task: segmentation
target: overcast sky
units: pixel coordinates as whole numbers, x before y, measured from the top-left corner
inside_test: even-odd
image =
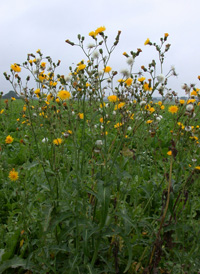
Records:
[[[109,44],[112,44],[118,31],[121,30],[121,35],[119,45],[113,53],[113,57],[110,61],[110,66],[115,70],[120,70],[127,67],[125,58],[122,54],[125,50],[128,54],[131,50],[136,51],[139,47],[144,52],[136,59],[135,66],[135,72],[142,65],[146,65],[156,56],[154,47],[144,46],[144,42],[148,37],[153,42],[159,42],[159,40],[165,33],[169,33],[168,42],[172,45],[169,51],[166,55],[166,60],[164,64],[164,73],[165,75],[173,64],[179,77],[175,77],[169,81],[169,87],[178,92],[180,96],[185,94],[180,86],[184,83],[195,83],[200,88],[200,83],[197,77],[200,73],[200,52],[199,48],[200,38],[199,34],[200,20],[200,0],[107,0],[98,1],[92,0],[78,0],[74,1],[62,0],[7,0],[5,1],[0,1],[0,35],[1,39],[0,48],[0,91],[6,93],[13,88],[4,78],[3,73],[5,71],[9,73],[11,64],[24,62],[27,57],[27,53],[35,53],[37,49],[41,49],[42,53],[46,56],[51,56],[54,61],[61,60],[60,72],[67,75],[69,71],[68,67],[73,63],[76,63],[85,58],[80,48],[71,46],[65,43],[66,38],[76,42],[78,33],[86,37],[86,45],[90,42],[92,42],[92,38],[88,36],[89,32],[101,26],[106,26],[106,34],[109,38]]]

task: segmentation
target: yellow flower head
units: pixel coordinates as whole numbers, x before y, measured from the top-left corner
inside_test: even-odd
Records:
[[[47,97],[47,101],[49,101],[53,99],[53,95],[52,94],[48,94]]]
[[[57,145],[57,146],[62,144],[63,140],[60,138],[55,139],[53,140],[53,144]]]
[[[191,96],[197,96],[197,93],[194,89],[191,93]]]
[[[15,171],[14,167],[9,173],[9,176],[8,176],[11,181],[14,181],[18,180],[19,176],[18,177],[18,173],[19,172]]]
[[[104,31],[107,29],[103,26],[100,27],[95,30],[95,36],[99,34],[100,33],[104,32]]]
[[[84,119],[84,113],[78,113],[78,115],[80,119]]]
[[[119,104],[115,106],[114,110],[121,109],[125,104],[126,103],[123,102],[119,103]]]
[[[46,66],[46,62],[41,62],[40,66],[43,68],[47,67]]]
[[[118,97],[115,95],[111,95],[106,98],[110,101],[108,102],[117,102],[118,101]]]
[[[129,86],[132,84],[133,80],[132,78],[128,78],[125,82],[126,85]]]
[[[67,100],[71,98],[71,96],[70,92],[65,90],[62,90],[58,92],[58,97],[62,100]]]
[[[173,114],[178,112],[178,108],[175,104],[174,106],[170,106],[168,109],[169,112]]]
[[[11,65],[11,69],[16,72],[21,72],[21,70],[20,66],[19,66],[15,63]]]
[[[180,99],[179,102],[182,106],[185,102],[185,100]]]
[[[89,36],[94,37],[96,37],[96,35],[94,31],[91,31],[89,34]]]
[[[147,120],[146,123],[149,124],[153,122],[153,120]]]
[[[104,121],[102,117],[99,119],[100,123],[104,123],[102,122]]]
[[[166,38],[170,35],[168,33],[164,33],[164,37]]]
[[[112,69],[110,66],[106,66],[104,69],[104,71],[105,73],[109,73]]]
[[[200,166],[196,166],[195,169],[200,170]]]
[[[84,70],[86,66],[85,64],[80,64],[79,66],[78,64],[77,71]]]
[[[172,151],[171,150],[167,152],[167,155],[171,156],[172,155]]]
[[[36,94],[40,94],[40,89],[39,88],[35,90],[34,93]]]
[[[140,82],[143,82],[146,78],[145,77],[142,77],[138,78],[139,83]]]
[[[149,44],[150,43],[150,39],[148,38],[147,38],[144,44],[145,45]]]
[[[6,145],[7,144],[11,144],[14,140],[14,138],[12,136],[8,135],[5,140]]]

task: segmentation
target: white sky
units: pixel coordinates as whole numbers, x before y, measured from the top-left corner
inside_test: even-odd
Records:
[[[143,51],[140,56],[136,59],[134,72],[137,72],[140,65],[147,65],[156,56],[154,47],[144,46],[144,42],[148,37],[153,42],[158,42],[165,32],[169,33],[168,42],[172,45],[169,51],[166,55],[166,60],[164,64],[164,73],[165,75],[173,64],[178,74],[177,78],[175,77],[169,81],[169,87],[178,92],[180,96],[185,94],[180,86],[184,83],[195,83],[200,88],[200,83],[197,77],[200,73],[200,52],[199,48],[200,38],[199,34],[200,20],[199,12],[200,10],[200,0],[114,0],[103,0],[99,1],[91,0],[78,0],[74,1],[62,0],[0,0],[0,35],[1,39],[0,48],[0,91],[6,93],[13,88],[5,79],[3,75],[3,71],[10,72],[10,65],[14,63],[21,63],[25,61],[27,57],[27,53],[35,53],[37,49],[41,49],[44,56],[51,56],[54,61],[61,60],[60,73],[65,74],[69,73],[68,67],[73,63],[77,63],[85,57],[80,48],[71,46],[65,43],[66,38],[77,43],[77,33],[86,36],[85,46],[93,39],[87,35],[89,32],[101,26],[105,26],[109,41],[108,44],[112,45],[118,30],[122,31],[119,44],[113,54],[109,65],[115,70],[119,71],[124,68],[127,68],[126,59],[122,54],[125,50],[128,54],[131,50],[136,51],[139,47]],[[115,78],[120,78],[120,75]]]

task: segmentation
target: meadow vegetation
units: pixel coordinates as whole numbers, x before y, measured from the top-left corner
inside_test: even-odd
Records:
[[[174,67],[165,73],[164,64],[165,56],[170,48],[168,32],[156,43],[147,38],[145,44],[158,52],[158,58],[149,64],[142,64],[140,72],[134,71],[134,61],[143,51],[139,49],[123,54],[127,62],[127,68],[118,73],[109,66],[110,56],[119,42],[120,34],[119,30],[111,48],[108,47],[105,27],[101,27],[89,33],[88,39],[78,34],[78,42],[66,41],[71,51],[76,45],[83,51],[84,57],[75,67],[70,66],[68,75],[57,74],[56,70],[61,61],[55,62],[49,56],[45,57],[40,50],[27,55],[27,60],[22,64],[12,64],[9,73],[3,73],[21,100],[0,100],[0,263],[0,273],[38,273],[97,274],[109,273],[200,273],[200,202],[199,198],[200,150],[199,140],[200,136],[200,90],[194,85],[183,84],[186,100],[180,99],[177,93],[168,87],[168,78],[177,75]],[[157,102],[153,101],[154,92],[158,92],[162,99]],[[35,86],[29,86],[30,79],[35,79]],[[29,75],[23,78],[23,71]],[[89,38],[92,42],[85,46]]]

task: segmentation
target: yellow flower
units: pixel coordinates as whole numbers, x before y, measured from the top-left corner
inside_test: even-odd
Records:
[[[189,99],[188,101],[187,99],[187,104],[193,103],[197,100],[193,99]]]
[[[91,31],[89,34],[89,36],[93,37],[97,36],[96,35],[94,31]]]
[[[46,66],[46,62],[41,62],[40,66],[43,68],[47,67]]]
[[[150,43],[150,39],[148,38],[147,38],[144,44],[145,45],[149,44]]]
[[[129,86],[132,84],[133,80],[132,78],[128,78],[125,82],[126,85]]]
[[[78,115],[80,119],[84,119],[84,113],[78,113]]]
[[[111,95],[106,98],[110,101],[108,102],[114,102],[118,101],[118,97],[115,95]]]
[[[60,102],[59,98],[56,98],[56,100],[55,100],[58,104]]]
[[[70,130],[66,131],[70,134],[72,134],[72,130]]]
[[[115,106],[114,110],[121,109],[125,104],[126,103],[123,102],[119,103],[119,104]]]
[[[86,87],[88,87],[92,85],[90,83],[86,83]]]
[[[18,173],[19,172],[15,171],[14,167],[9,173],[9,176],[8,176],[11,181],[14,181],[18,180],[19,176],[18,177]]]
[[[53,99],[53,95],[52,94],[48,94],[47,97],[47,101],[49,101]]]
[[[77,71],[84,70],[86,66],[85,64],[80,64],[79,66],[78,64]]]
[[[4,110],[3,108],[0,112],[0,114],[3,114]]]
[[[95,30],[95,36],[102,32],[106,30],[107,29],[103,26],[100,27]]]
[[[16,72],[21,72],[21,70],[20,66],[19,66],[15,63],[11,65],[11,69]]]
[[[145,82],[143,86],[144,91],[151,91],[152,89],[153,88],[149,87],[149,84]]]
[[[149,124],[153,122],[153,120],[147,120],[146,123]]]
[[[167,155],[171,156],[172,155],[172,151],[171,150],[167,152]]]
[[[197,96],[197,93],[194,89],[191,93],[191,96]]]
[[[179,102],[182,106],[185,102],[185,100],[180,99]]]
[[[34,93],[36,94],[40,94],[40,89],[39,88],[35,90]]]
[[[142,77],[138,78],[139,83],[140,82],[143,82],[146,78],[145,77]]]
[[[104,69],[104,71],[105,73],[109,73],[112,69],[110,66],[106,66]]]
[[[14,138],[9,135],[8,135],[5,140],[6,145],[7,144],[11,144],[14,140]]]
[[[33,60],[29,60],[29,63],[32,64],[33,62]]]
[[[101,122],[99,123],[103,123],[103,118],[101,117],[99,121]]]
[[[173,114],[178,112],[178,107],[174,105],[175,106],[170,106],[168,109],[169,112]]]
[[[196,166],[195,169],[200,170],[200,166]]]
[[[155,110],[152,106],[149,110],[152,114]]]
[[[38,77],[41,82],[43,82],[45,80],[46,76],[46,73],[45,75],[43,70],[42,73],[41,71]]]
[[[120,83],[122,83],[126,81],[122,79],[118,79],[120,80],[116,80]]]
[[[101,108],[106,107],[104,106],[106,105],[104,101],[103,104],[101,102],[100,107]]]
[[[62,100],[67,100],[71,98],[71,96],[70,92],[65,90],[62,90],[58,92],[58,97]]]
[[[62,144],[63,140],[60,138],[55,139],[53,140],[53,144],[57,145],[57,146]]]
[[[164,33],[164,37],[166,38],[170,35],[168,33]]]
[[[161,109],[164,110],[165,108],[164,104],[163,106],[162,104]]]
[[[118,128],[124,124],[122,123],[118,123],[114,125],[114,128]]]

